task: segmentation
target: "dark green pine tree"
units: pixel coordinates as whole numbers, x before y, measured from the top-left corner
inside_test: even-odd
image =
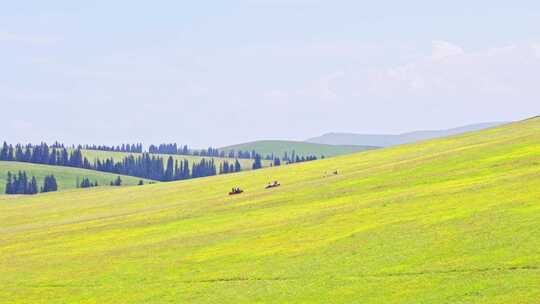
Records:
[[[51,191],[57,191],[58,189],[58,187],[56,179],[54,176],[55,175],[50,175],[50,187]]]
[[[37,181],[35,177],[36,176],[32,176],[31,181],[29,185],[28,194],[37,194],[38,192],[38,188]]]
[[[26,194],[28,191],[28,181],[27,177],[26,172],[22,171],[23,172],[19,171],[18,176],[18,181],[17,185],[16,194]]]
[[[262,168],[261,156],[258,154],[256,154],[255,157],[255,159],[252,166],[252,170],[253,168],[254,170]]]
[[[236,172],[240,172],[241,170],[241,165],[239,161],[238,160],[238,159],[235,160],[234,171]]]
[[[7,142],[4,141],[2,148],[0,151],[0,160],[9,160],[11,159],[8,159],[9,147],[7,143]]]
[[[183,169],[182,178],[185,179],[189,179],[190,177],[189,161],[186,159],[184,159],[183,162]]]
[[[12,175],[11,172],[8,171],[7,176],[6,186],[5,190],[5,194],[14,194],[13,185]]]
[[[173,156],[169,156],[168,161],[167,159],[167,164],[164,176],[165,181],[172,181],[174,176],[174,161],[172,157]]]

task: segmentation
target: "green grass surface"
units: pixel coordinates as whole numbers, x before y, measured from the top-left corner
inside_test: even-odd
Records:
[[[139,153],[117,152],[108,151],[88,150],[82,150],[83,156],[87,157],[90,162],[92,162],[98,158],[102,160],[106,158],[112,157],[115,161],[121,161],[125,157],[131,154],[136,156],[140,155]],[[176,160],[181,161],[185,159],[189,160],[190,166],[194,162],[199,163],[203,158],[208,160],[213,159],[216,163],[217,168],[219,169],[219,164],[223,161],[227,160],[230,164],[234,164],[235,160],[236,159],[213,157],[190,156],[180,155],[156,154],[151,155],[156,156],[163,157],[165,165],[169,156],[172,156]],[[253,160],[249,159],[238,159],[240,163],[243,170],[251,170],[253,162]],[[270,165],[270,161],[264,160],[262,165],[266,167]]]
[[[230,146],[219,148],[219,150],[228,151],[232,150],[239,151],[250,151],[254,150],[261,155],[268,155],[273,154],[280,157],[286,152],[290,155],[293,149],[297,155],[302,156],[314,155],[318,157],[322,155],[329,157],[339,155],[349,154],[376,148],[374,147],[346,145],[329,145],[295,141],[273,140],[260,140],[262,141],[257,141]]]
[[[0,300],[6,303],[416,303],[538,303],[540,294],[540,118],[472,134],[293,165],[185,181],[132,187],[63,192],[0,200]],[[264,184],[275,179],[281,181],[282,187],[265,190]],[[240,186],[246,191],[241,195],[227,196],[232,186]],[[326,174],[335,169],[339,170],[339,175]]]
[[[85,177],[90,179],[91,182],[97,181],[100,186],[108,186],[110,182],[114,180],[119,175],[76,168],[35,164],[20,162],[16,162],[0,161],[0,195],[4,194],[7,176],[7,172],[17,173],[19,171],[26,171],[29,179],[34,175],[38,181],[38,185],[40,188],[43,184],[44,177],[47,175],[53,174],[58,182],[58,191],[75,188],[78,177],[81,182]],[[122,179],[123,185],[136,185],[141,178],[120,175]],[[142,179],[146,182],[149,180]]]

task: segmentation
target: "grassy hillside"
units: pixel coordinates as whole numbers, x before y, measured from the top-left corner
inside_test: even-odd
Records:
[[[241,151],[250,151],[254,150],[263,155],[273,154],[282,157],[285,152],[289,154],[294,150],[297,155],[302,156],[314,155],[318,157],[322,155],[326,157],[348,154],[375,148],[375,147],[364,146],[338,145],[331,145],[294,141],[272,140],[260,140],[262,141],[257,141],[230,146],[219,148],[219,150],[230,151],[230,150]]]
[[[126,156],[132,154],[137,156],[140,153],[116,152],[107,151],[89,150],[83,150],[83,156],[87,157],[89,161],[93,162],[96,158],[103,159],[112,157],[116,161],[120,161]],[[152,155],[163,157],[165,163],[170,155],[176,160],[180,161],[186,159],[188,160],[191,165],[194,162],[200,162],[204,158],[208,160],[213,158],[216,162],[216,163],[219,168],[219,163],[225,160],[229,161],[229,163],[234,163],[236,159],[213,157],[187,156],[182,155],[155,154]],[[253,162],[253,160],[249,159],[238,159],[241,165],[243,170],[251,170]],[[263,161],[263,166],[270,166],[270,161]]]
[[[12,199],[0,198],[0,298],[7,303],[366,303],[537,303],[540,296],[540,118],[450,138],[287,166],[200,179],[133,187],[64,192]],[[265,191],[264,185],[275,178],[281,182],[281,187]],[[238,185],[246,191],[242,195],[228,196],[227,190]],[[326,174],[335,169],[339,170],[339,175]]]
[[[42,186],[44,178],[47,175],[53,174],[57,180],[58,186],[58,191],[75,188],[77,177],[81,180],[85,177],[89,178],[92,182],[97,181],[99,185],[107,185],[119,175],[76,168],[35,164],[15,162],[0,161],[0,195],[4,194],[7,175],[8,170],[14,173],[25,170],[30,177],[35,175],[39,186]],[[136,185],[141,178],[137,178],[128,176],[121,176],[124,185]]]

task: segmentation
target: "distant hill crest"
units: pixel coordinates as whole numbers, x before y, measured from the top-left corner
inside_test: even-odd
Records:
[[[416,142],[431,139],[449,136],[496,127],[508,123],[506,122],[489,122],[485,123],[473,124],[445,130],[423,130],[410,132],[399,134],[363,134],[340,132],[332,132],[326,133],[320,136],[307,139],[306,142],[331,145],[351,145],[370,146],[385,147]]]

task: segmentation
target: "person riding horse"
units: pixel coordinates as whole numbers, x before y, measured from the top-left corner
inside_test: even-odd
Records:
[[[243,190],[242,190],[238,187],[233,187],[231,191],[230,193],[229,191],[229,195],[238,194],[243,192]]]
[[[273,183],[269,183],[266,187],[267,189],[270,188],[281,186],[280,185],[278,181],[274,181]]]

